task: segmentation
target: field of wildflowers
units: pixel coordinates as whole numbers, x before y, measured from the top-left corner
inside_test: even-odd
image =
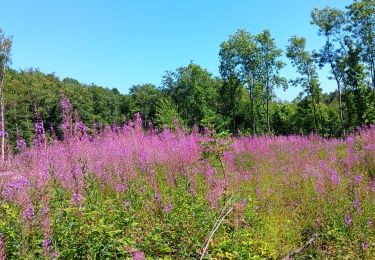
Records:
[[[94,126],[89,130],[73,112],[68,100],[62,99],[64,141],[46,137],[41,120],[36,120],[36,135],[31,148],[19,136],[17,143],[18,151],[3,168],[0,177],[0,259],[106,259],[157,259],[193,259],[197,258],[236,259],[279,259],[292,253],[314,238],[296,257],[306,259],[332,258],[375,259],[375,250],[375,126],[360,129],[357,133],[344,139],[324,139],[316,136],[304,137],[299,136],[277,137],[262,136],[254,137],[231,137],[213,134],[207,128],[203,133],[196,128],[189,132],[179,127],[157,131],[150,125],[145,132],[140,116],[122,126]]]

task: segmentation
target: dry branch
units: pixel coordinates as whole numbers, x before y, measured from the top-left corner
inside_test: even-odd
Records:
[[[282,260],[290,260],[294,258],[294,256],[295,256],[301,253],[308,247],[315,242],[315,241],[319,236],[319,234],[314,234],[306,243],[306,244],[295,251],[282,258]]]

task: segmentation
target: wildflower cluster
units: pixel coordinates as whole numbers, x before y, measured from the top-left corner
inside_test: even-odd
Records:
[[[122,126],[103,126],[95,124],[91,130],[81,122],[67,99],[62,99],[64,140],[48,143],[41,119],[36,120],[34,146],[28,148],[18,135],[19,151],[14,156],[6,174],[0,174],[0,257],[15,258],[56,258],[67,259],[80,257],[101,258],[199,258],[204,246],[207,258],[279,258],[298,248],[316,234],[318,239],[302,253],[315,257],[332,258],[346,256],[372,258],[375,254],[374,212],[375,172],[375,126],[363,129],[346,139],[324,139],[316,136],[304,137],[299,136],[277,137],[267,136],[234,138],[227,135],[215,135],[207,130],[202,134],[197,127],[191,132],[181,128],[157,130],[151,124],[145,132],[140,115]]]

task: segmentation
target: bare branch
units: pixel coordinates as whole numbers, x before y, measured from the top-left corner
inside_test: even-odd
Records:
[[[301,253],[308,247],[315,242],[315,241],[319,236],[319,234],[314,234],[306,243],[306,244],[295,251],[282,258],[282,260],[290,260],[294,258],[294,256],[295,256]]]

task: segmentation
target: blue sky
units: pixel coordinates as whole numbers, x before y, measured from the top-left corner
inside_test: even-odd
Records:
[[[317,36],[317,29],[310,24],[310,12],[312,8],[329,6],[343,8],[352,1],[346,0],[189,0],[135,0],[131,1],[109,0],[34,0],[0,0],[1,12],[0,27],[9,35],[13,35],[12,67],[16,69],[37,68],[46,73],[55,73],[59,78],[71,77],[88,84],[92,83],[110,88],[115,87],[125,94],[133,84],[152,83],[159,86],[166,71],[186,66],[191,60],[209,70],[213,75],[218,76],[219,59],[218,54],[221,42],[225,40],[238,29],[242,28],[254,34],[269,28],[279,47],[284,49],[292,35],[307,37],[307,47],[312,50],[320,48],[324,40]],[[324,91],[334,91],[335,83],[327,79],[328,69],[319,72]],[[291,100],[300,92],[300,88],[291,87],[287,92],[278,91],[278,96],[284,100]],[[283,70],[283,75],[289,78],[295,77],[295,71],[290,65]]]

